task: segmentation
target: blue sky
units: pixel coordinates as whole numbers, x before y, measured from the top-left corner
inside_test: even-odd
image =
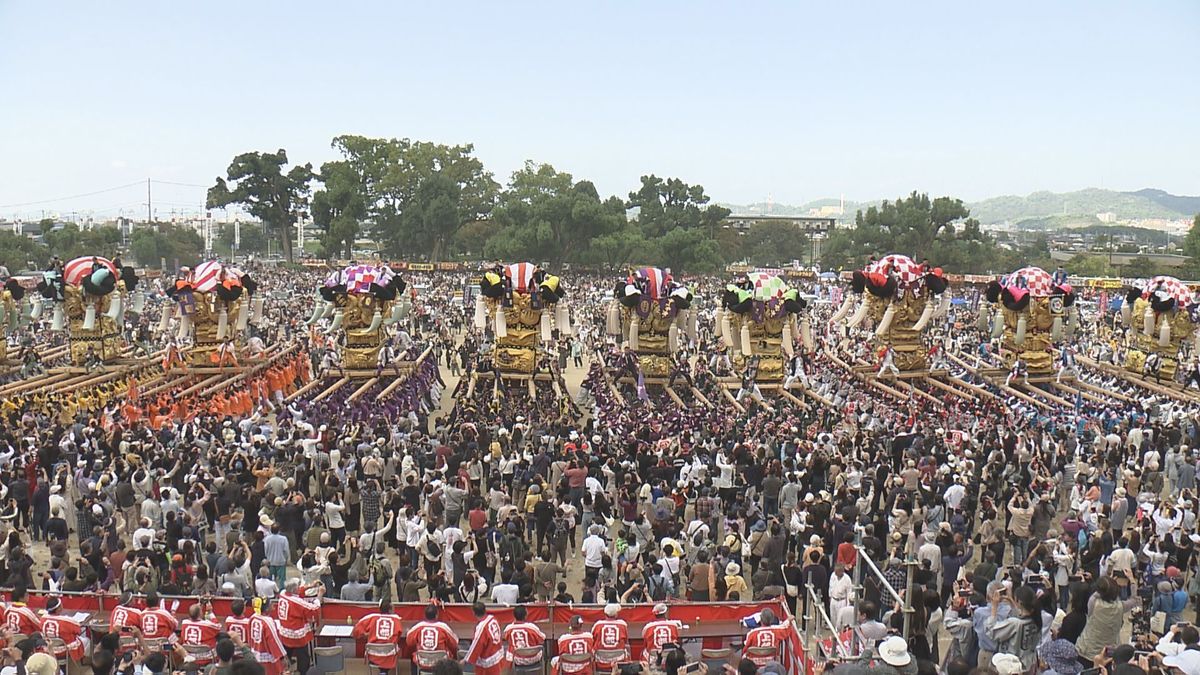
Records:
[[[850,200],[894,196],[916,189],[970,199],[1043,190],[1158,187],[1177,193],[1200,194],[1200,49],[1200,4],[1194,0],[1151,2],[560,2],[23,2],[0,0],[0,217],[50,210],[138,211],[145,188],[126,188],[75,200],[16,206],[151,179],[208,185],[239,151],[286,148],[294,162],[334,160],[329,139],[345,132],[473,144],[500,181],[529,158],[595,181],[601,192],[625,195],[645,172],[703,183],[714,200],[742,203],[767,199],[789,204],[843,194]],[[161,208],[196,208],[204,197],[202,188],[155,184]]]

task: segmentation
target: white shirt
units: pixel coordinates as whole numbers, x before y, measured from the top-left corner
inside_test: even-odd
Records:
[[[153,546],[155,539],[155,530],[151,528],[138,528],[133,535],[132,542],[135,550],[142,548],[142,541],[145,537],[151,547]]]
[[[495,603],[508,605],[512,605],[516,604],[519,596],[519,587],[513,584],[500,583],[493,587],[491,594],[491,598]]]
[[[582,549],[585,556],[585,566],[596,568],[601,567],[603,563],[603,555],[607,552],[608,547],[605,541],[597,535],[590,535],[584,541],[582,545]]]
[[[257,578],[254,583],[255,592],[257,596],[265,598],[272,598],[276,596],[278,592],[278,587],[275,581],[270,578]]]
[[[953,509],[958,509],[966,494],[965,487],[957,483],[952,485],[945,491],[944,496],[945,502]]]

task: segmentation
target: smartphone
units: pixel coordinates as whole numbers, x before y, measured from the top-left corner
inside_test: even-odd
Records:
[[[638,662],[619,663],[619,675],[637,675],[642,672],[642,665]]]
[[[1078,675],[1100,675],[1104,668],[1096,667],[1096,668],[1085,669]]]
[[[700,662],[693,662],[685,665],[681,670],[681,672],[686,673],[698,672],[701,669],[702,665]]]

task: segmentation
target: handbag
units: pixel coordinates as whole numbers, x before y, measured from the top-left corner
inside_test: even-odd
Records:
[[[799,597],[799,588],[797,585],[789,583],[788,582],[784,566],[780,565],[781,575],[784,581],[786,594],[790,597]]]
[[[1157,635],[1163,635],[1166,630],[1166,611],[1158,611],[1153,613],[1150,619],[1150,628],[1151,632]]]

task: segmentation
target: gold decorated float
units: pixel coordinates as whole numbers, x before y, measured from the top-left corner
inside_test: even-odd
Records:
[[[1184,342],[1194,337],[1196,333],[1192,313],[1195,308],[1194,297],[1190,289],[1175,277],[1156,276],[1128,292],[1121,309],[1122,321],[1130,329],[1131,344],[1126,353],[1125,369],[1131,373],[1154,375],[1161,379],[1173,380],[1178,369],[1178,357]],[[1147,357],[1151,355],[1157,355],[1157,369],[1153,363],[1147,368]]]
[[[253,310],[258,320],[262,312],[262,299],[253,297],[257,284],[239,268],[216,261],[208,261],[191,270],[185,269],[183,274],[167,292],[177,305],[176,315],[179,321],[176,339],[182,343],[191,340],[191,346],[186,351],[188,362],[193,365],[228,365],[234,361],[233,352],[241,336],[245,333]],[[164,332],[171,317],[169,312],[164,312],[161,327]]]
[[[621,338],[637,356],[639,369],[646,377],[657,378],[668,377],[674,367],[673,356],[684,339],[696,339],[696,312],[691,306],[692,294],[685,286],[674,281],[669,271],[660,268],[649,267],[633,270],[624,281],[617,284],[613,302],[609,309],[606,328],[609,334]]]
[[[340,329],[345,337],[339,344],[343,367],[349,369],[375,369],[379,364],[379,354],[388,341],[387,327],[402,318],[411,306],[402,296],[406,283],[386,265],[361,264],[349,266],[330,275],[319,292],[326,303],[317,305],[308,323],[312,324],[324,317],[333,315],[327,332],[334,333]]]
[[[121,356],[125,341],[123,335],[124,315],[138,281],[133,269],[121,265],[119,259],[111,260],[98,256],[84,256],[72,260],[61,266],[56,265],[46,272],[38,286],[39,294],[34,301],[31,318],[39,318],[47,301],[53,305],[52,330],[67,330],[70,355],[73,364],[79,366],[113,362]]]
[[[537,366],[540,344],[552,341],[556,330],[561,334],[569,334],[571,330],[569,315],[565,304],[560,303],[566,291],[558,277],[549,274],[533,263],[524,262],[505,265],[495,265],[484,271],[480,281],[480,292],[476,303],[474,321],[477,328],[483,329],[491,324],[494,332],[493,364],[501,374],[533,374]]]
[[[950,297],[944,293],[948,285],[941,268],[930,269],[906,256],[893,254],[872,262],[863,269],[852,273],[852,293],[848,293],[833,318],[836,323],[850,314],[847,325],[852,328],[866,321],[874,326],[873,337],[875,351],[881,353],[890,348],[892,352],[892,363],[901,371],[918,371],[928,368],[922,334],[932,319],[946,313]],[[850,309],[857,300],[858,306],[851,315]]]
[[[796,319],[807,303],[781,278],[771,272],[748,272],[726,286],[716,318],[717,334],[733,352],[732,359],[735,369],[744,376],[750,373],[757,382],[783,382],[787,361],[794,355],[796,335],[800,333],[805,351],[813,350],[811,330],[806,319],[801,325]]]
[[[1030,374],[1047,374],[1053,371],[1054,349],[1074,328],[1077,322],[1077,311],[1073,309],[1075,296],[1069,284],[1063,279],[1056,282],[1048,272],[1036,267],[1025,267],[989,284],[985,291],[985,297],[993,306],[990,321],[986,312],[980,311],[980,328],[985,327],[990,322],[991,338],[1001,340],[1000,356],[1005,367],[1011,368],[1019,358]]]
[[[5,337],[19,328],[21,324],[21,304],[26,290],[14,279],[5,279],[0,290],[0,365],[7,365],[7,341]]]

